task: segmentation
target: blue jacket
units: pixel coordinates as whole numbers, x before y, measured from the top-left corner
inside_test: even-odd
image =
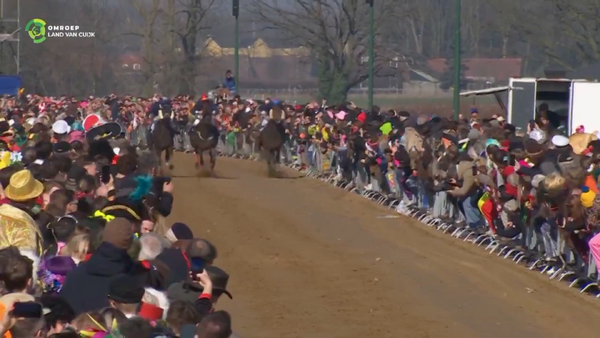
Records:
[[[236,91],[236,81],[234,77],[230,77],[232,78],[226,78],[223,84],[223,86],[233,93],[237,92]]]

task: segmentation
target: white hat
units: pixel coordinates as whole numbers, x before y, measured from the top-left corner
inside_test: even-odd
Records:
[[[34,117],[30,117],[32,118],[28,118],[26,121],[26,123],[27,123],[32,126],[36,123],[36,118]]]
[[[546,136],[544,132],[538,129],[533,129],[529,134],[529,138],[534,140],[539,143],[543,143],[546,138]]]
[[[67,122],[63,120],[58,120],[52,125],[52,129],[55,134],[67,134],[69,133],[71,129]]]
[[[563,147],[569,145],[569,140],[566,136],[560,135],[554,135],[552,139],[552,144],[557,147]]]

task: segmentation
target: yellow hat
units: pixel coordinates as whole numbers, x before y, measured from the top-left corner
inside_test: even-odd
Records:
[[[582,188],[582,193],[580,196],[580,200],[582,204],[585,208],[590,208],[593,206],[596,195],[596,193],[592,191],[586,186],[585,186],[583,187]]]
[[[5,190],[5,194],[8,199],[19,202],[31,200],[40,196],[44,192],[44,187],[42,183],[34,178],[30,171],[26,169],[24,169],[13,174],[10,179],[9,184]]]

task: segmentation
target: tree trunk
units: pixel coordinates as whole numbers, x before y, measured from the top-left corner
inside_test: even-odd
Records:
[[[325,98],[329,104],[342,104],[346,102],[349,90],[351,89],[350,81],[344,70],[339,69],[326,60],[319,60],[320,67],[319,74],[319,92],[320,98]]]

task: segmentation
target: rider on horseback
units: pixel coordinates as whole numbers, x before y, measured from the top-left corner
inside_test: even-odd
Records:
[[[176,151],[182,151],[191,152],[192,150],[189,139],[188,135],[186,132],[190,124],[190,111],[184,106],[180,106],[176,111],[173,122],[176,130],[175,141],[176,139]]]
[[[153,131],[158,120],[160,120],[166,117],[171,118],[172,111],[172,107],[171,102],[168,98],[164,97],[160,98],[161,97],[156,97],[152,100],[154,101],[150,107],[148,113],[151,118],[152,118],[153,122],[150,128],[151,131]],[[174,127],[171,123],[169,126],[173,133],[175,129]]]
[[[206,94],[203,94],[200,101],[199,100],[193,108],[192,107],[196,119],[190,127],[188,132],[193,132],[194,128],[202,121],[207,121],[212,122],[212,115],[215,114],[214,105]]]
[[[262,131],[268,123],[270,119],[275,121],[273,122],[279,122],[281,118],[278,114],[273,115],[273,108],[276,107],[280,108],[281,101],[277,100],[272,100],[274,101],[267,100],[265,104],[260,107],[261,115],[259,125],[259,130]],[[279,108],[275,110],[280,111]]]

